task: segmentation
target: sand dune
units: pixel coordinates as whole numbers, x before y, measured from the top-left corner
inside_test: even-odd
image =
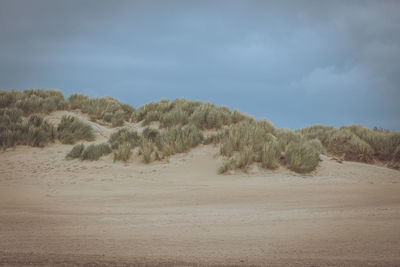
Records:
[[[202,145],[185,154],[177,154],[166,161],[142,165],[136,155],[126,163],[113,163],[111,154],[93,162],[63,159],[72,146],[56,143],[42,149],[22,146],[0,153],[0,265],[124,265],[133,264],[164,265],[271,265],[275,266],[300,265],[330,266],[335,265],[361,266],[374,265],[400,265],[400,172],[383,167],[351,162],[339,163],[325,156],[316,171],[309,175],[300,175],[283,168],[272,171],[253,168],[247,173],[238,172],[230,175],[217,175],[217,147]],[[97,142],[105,141],[113,130],[96,124]],[[54,112],[49,118],[55,124],[66,112]],[[74,113],[81,118],[87,120],[84,114]]]

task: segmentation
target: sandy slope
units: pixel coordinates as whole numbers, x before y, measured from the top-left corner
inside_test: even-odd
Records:
[[[54,144],[44,149],[18,146],[15,150],[0,153],[0,265],[88,265],[92,264],[121,265],[136,263],[152,265],[210,265],[214,264],[231,265],[315,265],[319,266],[342,265],[360,266],[373,265],[400,265],[400,172],[382,167],[350,162],[338,163],[325,158],[316,172],[311,176],[297,175],[283,168],[275,171],[251,170],[249,174],[217,175],[218,159],[214,158],[217,150],[211,146],[200,146],[187,154],[176,155],[167,162],[157,162],[147,165],[141,164],[135,156],[129,163],[112,163],[111,155],[95,162],[65,161],[64,156],[72,147],[67,145]],[[105,139],[109,130],[99,128],[99,135]]]

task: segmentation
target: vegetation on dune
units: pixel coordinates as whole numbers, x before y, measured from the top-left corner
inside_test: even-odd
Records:
[[[239,169],[246,171],[252,163],[272,170],[282,164],[297,172],[309,172],[315,169],[319,161],[319,154],[333,155],[342,159],[370,163],[377,161],[383,162],[394,168],[400,168],[400,132],[392,132],[376,128],[372,130],[360,125],[343,126],[339,127],[316,125],[298,130],[277,129],[267,120],[257,120],[236,110],[232,112],[229,108],[205,102],[178,99],[171,101],[164,99],[158,102],[151,102],[136,108],[119,102],[112,97],[90,98],[82,94],[73,94],[66,100],[60,91],[32,89],[23,91],[0,91],[0,145],[4,149],[18,145],[26,145],[42,147],[58,138],[63,144],[72,144],[79,140],[94,140],[93,129],[87,124],[74,117],[64,116],[56,129],[39,114],[46,114],[56,110],[69,110],[78,109],[89,115],[92,121],[113,127],[122,126],[127,122],[140,123],[141,126],[148,126],[140,133],[124,128],[120,128],[112,134],[106,144],[85,146],[81,144],[74,146],[66,158],[76,158],[94,160],[113,151],[114,161],[126,161],[133,155],[132,150],[137,146],[139,156],[146,163],[156,160],[160,160],[175,154],[186,152],[200,144],[213,144],[219,146],[219,154],[224,158],[219,172],[224,173],[230,170]]]
[[[120,145],[128,143],[132,149],[133,148],[137,146],[138,146],[141,140],[141,138],[137,131],[131,131],[125,128],[122,128],[112,134],[111,135],[108,141],[108,142],[111,146],[112,149],[118,149]]]
[[[92,127],[86,123],[73,116],[63,116],[57,128],[59,140],[64,144],[73,144],[79,140],[85,140],[90,141],[94,140],[94,135]]]
[[[129,121],[135,109],[131,106],[127,104],[123,104],[115,99],[110,97],[94,98],[90,98],[85,95],[81,94],[72,94],[68,99],[69,102],[72,109],[79,109],[83,112],[89,114],[92,121],[96,121],[108,123],[115,127],[116,126],[122,126],[125,121]]]
[[[260,162],[263,167],[272,169],[277,167],[281,151],[280,147],[273,134],[277,131],[272,124],[266,120],[258,121],[254,121],[248,120],[235,124],[224,130],[220,138],[220,154],[232,159],[224,163],[225,167],[220,170],[229,169],[240,169],[247,170],[248,166],[253,162]],[[235,164],[231,163],[234,159]]]
[[[80,158],[85,148],[84,144],[78,144],[74,146],[70,152],[66,155],[66,159],[71,159]]]
[[[151,161],[151,156],[154,150],[154,143],[147,139],[143,139],[139,147],[139,155],[142,156],[142,161],[145,163],[150,163]]]
[[[317,166],[320,160],[319,156],[320,154],[310,142],[305,141],[303,142],[293,142],[289,144],[286,150],[285,155],[285,159],[288,168],[296,172],[305,173],[313,171]]]
[[[0,108],[17,108],[21,110],[25,116],[35,113],[49,113],[56,110],[61,110],[68,109],[69,106],[67,101],[65,101],[63,94],[57,90],[51,90],[29,89],[31,90],[19,91],[14,90],[12,91],[0,91]]]
[[[3,149],[9,148],[21,143],[21,141],[23,134],[22,111],[13,107],[12,109],[0,109],[0,144]]]
[[[84,144],[78,144],[73,147],[71,151],[67,154],[66,159],[74,159],[78,158],[82,160],[97,160],[104,155],[110,154],[112,151],[108,143],[102,143],[100,144],[90,144],[86,148]]]
[[[122,161],[126,162],[130,157],[132,155],[131,148],[132,150],[132,146],[131,144],[126,142],[118,146],[118,148],[114,150],[113,155],[114,153],[114,162],[117,161]]]
[[[4,149],[18,145],[27,145],[35,147],[43,147],[49,143],[54,141],[57,133],[52,124],[48,123],[42,116],[35,114],[32,115],[24,122],[22,118],[22,111],[16,108],[10,109],[0,109],[0,143],[3,149]]]
[[[177,99],[171,102],[165,99],[164,99],[156,103],[152,102],[139,107],[133,114],[132,120],[136,122],[141,122],[145,126],[150,124],[151,122],[158,121],[161,128],[166,128],[181,125],[193,125],[202,130],[205,129],[220,129],[222,126],[246,120],[253,120],[251,117],[243,115],[238,110],[232,113],[230,109],[226,107],[218,107],[211,103],[195,101],[189,101],[185,99]]]
[[[81,160],[97,160],[104,155],[110,154],[112,151],[109,145],[110,144],[104,143],[100,144],[91,144],[84,149],[81,154],[80,157]]]
[[[195,147],[201,143],[203,139],[203,134],[198,128],[193,125],[188,125],[183,127],[179,127],[177,126],[165,129],[161,131],[159,137],[154,141],[157,147],[164,157],[172,155],[177,153],[188,152],[191,148]]]
[[[49,143],[49,142],[53,142],[56,136],[56,131],[52,125],[46,121],[43,117],[39,115],[34,114],[29,117],[27,122],[23,128],[23,133],[25,136],[24,140],[26,145],[37,147],[43,147]]]
[[[329,143],[327,149],[331,153],[343,157],[344,160],[357,161],[369,163],[373,161],[373,151],[370,145],[361,139],[350,131],[346,129],[341,129],[332,134],[329,139]]]

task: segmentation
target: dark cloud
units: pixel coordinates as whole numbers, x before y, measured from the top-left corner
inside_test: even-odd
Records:
[[[243,110],[258,117],[267,117],[277,125],[295,128],[316,123],[337,125],[355,123],[361,123],[371,127],[375,125],[400,130],[400,106],[396,103],[400,97],[400,27],[400,1],[394,1],[140,1],[10,1],[0,2],[0,88],[60,88],[67,94],[78,91],[94,96],[111,95],[123,101],[136,105],[166,97],[171,98],[182,97],[205,100]]]

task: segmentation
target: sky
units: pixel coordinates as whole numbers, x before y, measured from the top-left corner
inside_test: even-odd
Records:
[[[362,124],[370,128],[376,126],[391,130],[400,130],[400,1],[301,1],[190,1],[165,1],[41,0],[0,0],[0,90],[38,88],[58,88],[67,96],[78,91],[92,97],[110,96],[136,107],[148,102],[168,98],[172,100],[178,98],[206,101],[240,110],[259,119],[266,118],[278,127],[300,128],[315,124],[339,126],[353,124]]]

